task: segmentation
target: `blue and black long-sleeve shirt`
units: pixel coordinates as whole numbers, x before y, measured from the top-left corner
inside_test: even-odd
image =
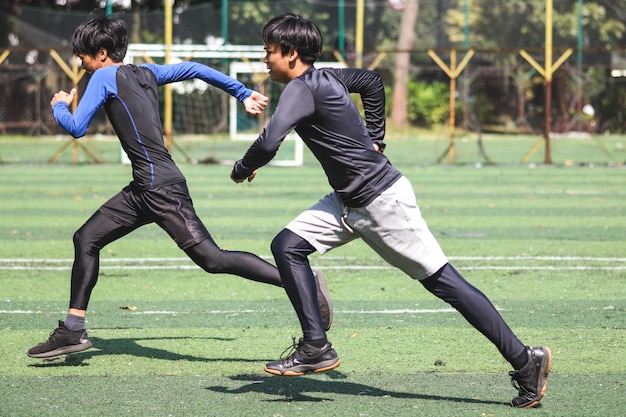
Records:
[[[73,115],[65,102],[56,102],[53,107],[53,114],[57,123],[75,138],[83,137],[87,132],[90,122],[98,109],[103,107],[121,143],[131,162],[134,183],[141,189],[151,189],[161,186],[184,182],[185,178],[172,159],[164,143],[162,127],[159,110],[158,86],[179,81],[198,78],[232,95],[242,102],[253,93],[241,83],[203,64],[192,62],[165,65],[149,64],[139,65],[113,65],[100,68],[92,74],[85,91]]]

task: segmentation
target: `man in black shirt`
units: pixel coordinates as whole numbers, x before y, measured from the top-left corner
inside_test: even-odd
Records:
[[[546,347],[527,347],[517,338],[485,295],[466,281],[450,264],[422,217],[411,184],[384,156],[385,97],[381,78],[374,72],[362,70],[316,69],[313,64],[321,54],[322,37],[315,24],[299,16],[287,14],[272,19],[264,28],[265,62],[272,80],[286,84],[274,113],[265,129],[241,159],[235,163],[231,176],[234,182],[253,181],[257,169],[270,161],[287,134],[294,129],[322,165],[333,191],[294,219],[274,239],[271,247],[287,293],[300,321],[303,335],[291,356],[265,364],[265,371],[277,375],[293,376],[335,369],[341,362],[327,338],[316,297],[316,283],[307,256],[316,251],[323,253],[360,237],[385,260],[422,284],[425,288],[457,309],[472,325],[492,342],[514,369],[510,374],[520,394],[511,401],[512,406],[529,408],[537,405],[546,392],[546,379],[551,367],[551,350]],[[365,113],[365,125],[349,93],[360,93]]]

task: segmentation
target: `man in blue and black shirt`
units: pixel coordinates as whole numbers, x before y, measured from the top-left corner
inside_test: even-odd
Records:
[[[140,66],[122,64],[129,44],[125,22],[101,16],[89,19],[77,28],[73,36],[73,53],[82,60],[82,67],[92,75],[80,102],[72,115],[69,106],[76,97],[76,90],[56,93],[51,102],[54,117],[59,125],[75,138],[84,136],[96,111],[103,107],[132,165],[132,182],[100,207],[74,235],[75,256],[71,276],[71,294],[67,317],[50,336],[47,341],[28,350],[29,357],[44,358],[85,350],[92,346],[84,329],[88,302],[98,277],[100,251],[108,244],[149,223],[157,223],[195,263],[209,273],[226,273],[277,286],[283,286],[277,268],[252,253],[220,250],[195,212],[184,176],[173,160],[164,144],[159,108],[158,86],[179,81],[198,78],[232,95],[242,102],[248,113],[259,114],[268,102],[267,97],[246,87],[240,82],[202,64],[191,62],[167,65],[145,64]],[[332,307],[322,271],[316,270],[320,301],[325,307],[325,326],[329,329],[332,321]]]

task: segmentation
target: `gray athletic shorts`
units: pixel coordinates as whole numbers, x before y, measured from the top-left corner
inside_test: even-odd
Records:
[[[422,280],[432,275],[449,262],[421,215],[411,183],[406,177],[402,177],[368,205],[361,208],[346,207],[335,192],[327,195],[294,219],[285,227],[307,241],[321,254],[358,238],[362,239],[388,263],[400,269],[413,279]]]

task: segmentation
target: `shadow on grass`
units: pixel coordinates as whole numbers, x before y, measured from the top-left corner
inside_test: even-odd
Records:
[[[193,362],[261,362],[266,359],[225,358],[221,357],[211,358],[179,354],[163,349],[143,346],[137,342],[155,340],[162,341],[191,340],[198,339],[224,341],[232,341],[232,338],[209,338],[187,337],[157,337],[135,338],[125,338],[103,339],[95,337],[90,337],[93,347],[88,350],[48,359],[43,362],[29,365],[33,367],[88,366],[87,361],[92,358],[105,355],[126,355],[171,361],[183,360]]]
[[[235,381],[243,381],[248,383],[234,389],[219,386],[207,387],[207,390],[220,393],[234,394],[257,393],[281,397],[271,400],[267,402],[314,402],[333,401],[333,398],[324,397],[323,393],[327,393],[354,396],[389,397],[399,399],[413,399],[455,402],[467,404],[479,404],[510,405],[506,403],[476,399],[424,394],[386,390],[363,384],[348,382],[345,374],[334,370],[324,373],[332,380],[320,380],[315,378],[299,377],[287,377],[255,375],[238,375],[230,378]],[[311,395],[311,393],[321,393],[322,395],[317,397]]]

